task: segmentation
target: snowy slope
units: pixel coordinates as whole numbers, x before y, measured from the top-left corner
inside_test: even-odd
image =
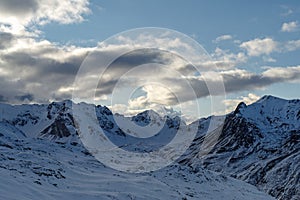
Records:
[[[220,137],[218,143],[210,154],[200,157],[198,154],[202,140],[201,133],[205,131],[205,127],[209,120],[203,120],[198,123],[204,127],[199,129],[199,133],[188,153],[180,162],[183,164],[192,166],[196,169],[201,167],[223,173],[247,182],[270,194],[278,199],[290,200],[291,199],[300,199],[300,100],[286,100],[270,96],[265,96],[258,101],[248,106],[241,102],[236,110],[226,117],[225,123]]]
[[[273,199],[263,193],[258,191],[255,187],[240,181],[210,172],[206,170],[192,171],[187,167],[175,165],[151,173],[135,174],[120,172],[104,166],[93,157],[79,144],[62,143],[44,139],[29,138],[22,137],[17,139],[12,133],[12,138],[9,138],[9,131],[16,131],[4,123],[0,123],[0,139],[1,143],[0,148],[0,199],[14,200],[19,199],[29,200],[72,199],[121,199],[219,199],[235,199],[240,200],[249,199]]]

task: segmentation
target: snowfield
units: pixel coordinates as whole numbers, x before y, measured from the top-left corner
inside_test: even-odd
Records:
[[[0,173],[1,177],[0,184],[0,199],[5,199],[9,200],[18,199],[30,200],[41,199],[45,200],[56,199],[121,199],[203,199],[235,199],[240,200],[249,199],[273,199],[262,192],[258,191],[255,187],[243,182],[203,169],[195,172],[184,166],[177,165],[173,165],[155,172],[139,174],[126,173],[114,170],[103,165],[93,157],[79,144],[64,144],[43,139],[29,138],[22,137],[23,133],[19,132],[5,123],[1,123],[0,152]]]

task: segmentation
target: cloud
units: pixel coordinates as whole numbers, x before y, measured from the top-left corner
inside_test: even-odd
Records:
[[[238,66],[236,65],[238,65],[246,62],[248,58],[247,57],[244,52],[232,53],[228,50],[224,50],[219,48],[216,48],[214,53],[211,54],[211,55],[214,60],[201,63],[199,66],[204,69],[214,69],[215,64],[220,70],[226,70],[231,69]]]
[[[19,20],[23,20],[25,19],[34,13],[35,13],[39,6],[39,2],[35,0],[4,0],[0,2],[0,5],[1,19],[5,18],[9,20],[10,19],[16,18]]]
[[[197,100],[199,98],[207,97],[211,95],[216,96],[221,95],[221,93],[217,90],[210,93],[207,87],[207,81],[211,83],[215,81],[214,77],[205,77],[211,80],[204,80],[203,76],[192,76],[185,79],[174,76],[171,77],[161,77],[159,80],[160,85],[151,83],[141,89],[146,92],[138,97],[130,99],[126,102],[124,102],[115,106],[115,112],[125,113],[128,115],[136,114],[146,109],[160,110],[161,106],[165,107],[170,106],[177,108],[180,105],[184,105]],[[278,83],[300,81],[300,66],[294,66],[292,67],[285,67],[267,68],[263,73],[259,74],[249,72],[249,71],[237,69],[226,71],[220,73],[223,78],[224,83],[227,94],[233,94],[241,92],[250,91],[247,96],[238,97],[237,99],[228,99],[223,102],[227,107],[226,112],[229,112],[233,110],[239,102],[244,101],[247,105],[259,99],[260,97],[250,92],[256,90],[263,89],[270,85]],[[190,106],[189,108],[193,110]]]
[[[261,39],[257,38],[253,40],[247,41],[240,44],[240,47],[246,50],[248,55],[251,56],[269,55],[271,53],[277,50],[279,46],[278,42],[275,41],[271,38],[267,38],[269,37]]]
[[[37,41],[33,38],[19,37],[9,33],[1,33],[7,37],[7,39],[0,42],[0,46],[6,46],[2,51],[0,47],[0,73],[1,85],[0,92],[9,103],[20,103],[28,101],[35,102],[46,102],[50,99],[54,99],[71,98],[71,93],[68,95],[56,92],[63,86],[72,85],[75,76],[83,60],[91,48],[83,48],[68,46],[60,46],[52,43],[46,40]]]
[[[95,50],[95,48],[83,48],[72,46],[61,46],[50,42],[46,40],[37,40],[33,38],[24,37],[18,37],[7,33],[7,43],[4,39],[1,46],[6,46],[5,52],[0,50],[0,71],[1,83],[0,94],[3,95],[5,100],[15,103],[19,103],[23,100],[33,99],[34,102],[44,102],[49,100],[58,100],[71,98],[73,89],[79,90],[83,97],[87,97],[94,93],[93,82],[99,78],[96,74],[98,68],[106,66],[99,66],[96,58],[95,62],[95,66],[89,71],[84,74],[79,88],[73,85],[73,81],[82,62],[88,53]],[[120,57],[112,63],[110,68],[106,72],[105,76],[102,78],[96,91],[97,98],[102,99],[110,95],[118,82],[123,88],[128,88],[152,82],[156,82],[170,88],[167,90],[163,90],[157,86],[150,87],[144,86],[143,89],[147,94],[146,99],[137,99],[132,105],[145,100],[143,105],[161,104],[168,105],[174,105],[178,104],[178,98],[182,102],[186,102],[194,99],[196,94],[196,98],[202,98],[210,95],[203,77],[197,75],[197,70],[188,62],[176,55],[170,52],[151,49],[142,49],[137,51],[132,51]],[[217,48],[212,56],[217,60],[209,62],[203,62],[201,66],[203,70],[210,69],[209,66],[216,64],[220,66],[223,71],[219,72],[224,81],[226,92],[230,93],[247,90],[260,89],[272,84],[279,82],[294,81],[299,78],[299,66],[293,67],[271,68],[266,70],[261,74],[257,74],[244,70],[236,69],[237,64],[244,64],[247,60],[247,56],[242,52],[235,54],[229,51]],[[97,51],[105,56],[114,57],[123,48],[127,48],[126,45],[116,45],[100,47]],[[154,66],[133,70],[141,65],[149,63],[155,63],[166,65],[168,69],[159,69]],[[300,43],[299,41],[289,41],[284,48],[290,51],[296,49]],[[32,98],[17,98],[28,94],[32,94]],[[212,76],[211,82],[215,81]],[[122,79],[126,74],[127,78]]]
[[[128,111],[128,105],[122,104],[113,104],[115,105],[108,106],[110,110],[114,113],[117,113],[122,114],[126,116],[127,115],[131,115],[131,113],[132,112]]]
[[[214,43],[218,43],[225,40],[231,40],[233,37],[230,35],[222,35],[218,37],[214,40],[213,41]]]
[[[46,102],[49,100],[58,100],[71,98],[73,89],[80,90],[83,97],[91,96],[94,91],[93,83],[99,78],[95,72],[99,68],[103,68],[107,66],[99,66],[96,58],[94,67],[83,76],[82,81],[79,88],[73,86],[74,80],[80,66],[88,53],[94,51],[96,48],[83,48],[72,46],[62,46],[43,40],[38,41],[32,38],[26,38],[18,37],[8,34],[9,36],[13,36],[14,43],[3,41],[7,48],[0,52],[0,77],[2,76],[1,86],[6,85],[0,89],[0,93],[6,97],[6,100],[12,103],[21,103],[25,98],[16,98],[28,94],[33,94],[33,98],[29,98],[34,102]],[[144,50],[134,51],[120,57],[112,63],[106,72],[106,77],[102,78],[96,91],[97,98],[99,99],[112,93],[116,83],[120,82],[120,78],[135,67],[141,65],[149,63],[158,63],[172,66],[186,75],[192,74],[192,67],[185,61],[181,63],[178,56],[166,51],[150,50]],[[143,72],[136,71],[131,77],[142,75],[146,76],[152,74],[152,77],[160,78],[160,76],[166,76],[162,73],[161,75],[152,68]],[[97,50],[111,58],[124,46],[110,48],[101,48]],[[132,85],[131,81],[121,80],[122,84],[126,87]]]
[[[279,42],[274,40],[271,38],[267,37],[262,39],[258,38],[244,42],[240,44],[240,48],[245,49],[248,55],[251,56],[261,56],[261,55],[265,56],[269,56],[270,54],[275,52],[282,53],[298,50],[300,47],[300,40],[292,40],[283,42]]]
[[[281,7],[284,11],[285,12],[281,13],[281,16],[286,17],[294,13],[294,12],[289,6],[283,5]]]
[[[291,81],[291,82],[298,81],[299,83],[300,79],[300,66],[293,66],[291,67],[271,67],[262,73],[262,77],[268,78],[274,82],[282,82]]]
[[[213,91],[212,90],[213,94],[211,94],[207,87],[207,81],[213,82],[216,81],[213,77],[209,78],[212,80],[206,80],[202,77],[197,77],[188,77],[187,79],[183,79],[179,77],[162,77],[160,80],[160,84],[166,86],[177,86],[175,87],[171,87],[167,90],[162,90],[161,86],[153,85],[148,88],[143,88],[147,93],[146,97],[136,99],[133,103],[136,105],[143,105],[149,104],[149,102],[168,105],[176,105],[180,102],[181,103],[193,100],[196,98],[202,98],[211,95],[220,95],[219,91]],[[245,70],[236,69],[222,72],[220,73],[223,78],[224,83],[226,91],[226,93],[232,93],[244,91],[250,91],[264,88],[272,84],[280,83],[284,82],[299,81],[300,79],[300,66],[296,66],[294,67],[283,67],[271,68],[267,69],[261,74],[257,74],[249,72]]]
[[[162,91],[166,94],[169,94],[169,91],[165,88],[161,87],[157,87],[157,85],[147,85],[141,89],[146,92],[145,93],[145,94],[141,96],[134,98],[128,100],[127,113],[128,114],[137,114],[144,110],[153,110],[159,113],[161,113],[162,109],[169,106],[167,101],[166,99],[158,98],[157,94],[161,94]],[[166,95],[162,96],[166,97]]]
[[[264,56],[262,57],[264,62],[275,63],[276,61],[277,60],[269,56]]]
[[[16,97],[16,98],[23,102],[25,101],[32,102],[34,99],[34,95],[32,94],[23,94],[25,95],[17,96]]]
[[[293,66],[291,67],[275,67],[269,68],[260,74],[251,73],[245,70],[237,70],[226,71],[222,73],[226,90],[226,92],[231,92],[229,93],[240,91],[248,91],[257,89],[261,89],[272,84],[284,82],[300,81],[300,66]]]
[[[16,103],[26,99],[16,98],[28,94],[32,94],[33,101],[44,102],[48,100],[60,100],[72,97],[72,89],[79,89],[72,85],[78,69],[88,52],[95,50],[92,48],[84,48],[65,46],[59,46],[44,40],[38,41],[31,39],[17,38],[17,43],[11,46],[5,51],[0,52],[0,77],[2,77],[0,92],[6,100]],[[170,88],[166,90],[156,85],[142,87],[147,94],[146,99],[137,99],[132,104],[138,105],[138,102],[144,102],[142,105],[162,104],[167,105],[174,105],[178,104],[178,98],[182,102],[186,102],[194,99],[196,94],[196,98],[202,98],[210,95],[205,81],[202,76],[197,76],[195,69],[186,62],[169,52],[149,50],[134,51],[122,56],[113,63],[101,80],[100,84],[96,92],[97,98],[103,97],[111,94],[118,82],[123,88],[127,88],[149,83],[154,82]],[[299,79],[300,73],[300,66],[286,67],[268,68],[261,74],[257,74],[244,70],[232,68],[227,68],[219,73],[224,82],[226,92],[231,93],[248,90],[260,89],[272,84],[280,82],[295,81]],[[94,93],[92,83],[94,80],[99,78],[93,70],[85,73],[79,88],[83,96],[87,97]],[[223,61],[240,62],[246,62],[245,54],[235,54],[216,48],[215,55],[220,57],[224,57]],[[169,66],[169,71],[155,66],[142,68],[139,70],[132,70],[146,63],[158,63]],[[115,47],[107,49],[100,49],[101,53],[114,55],[119,48]],[[95,65],[95,70],[100,66]],[[215,81],[213,76],[210,81]],[[127,79],[123,77],[127,73]],[[18,45],[21,43],[25,45]]]
[[[31,29],[35,29],[37,33],[36,25],[43,25],[52,22],[56,22],[62,24],[78,23],[84,21],[83,15],[88,14],[91,12],[88,7],[90,1],[86,0],[67,1],[55,0],[50,1],[36,0],[2,0],[0,3],[0,31],[4,31],[9,32],[20,35],[29,34],[33,34],[33,32],[28,32],[28,28]]]
[[[294,32],[298,30],[299,30],[299,25],[297,21],[293,21],[291,22],[287,22],[282,24],[281,31],[284,32]]]
[[[223,78],[226,93],[233,93],[243,91],[250,91],[264,88],[272,84],[284,82],[300,81],[300,66],[295,66],[293,67],[284,67],[270,68],[266,70],[261,74],[257,74],[249,72],[245,70],[236,69],[222,72],[220,73]],[[207,88],[205,80],[201,77],[192,77],[188,79],[188,80],[195,92],[197,97],[200,98],[205,97],[211,95]],[[176,91],[173,91],[173,93],[182,95],[186,101],[192,100],[193,96],[190,89],[186,87],[178,87]],[[166,84],[175,84],[182,85],[182,80],[176,79],[166,81]],[[217,90],[212,92],[216,93],[213,95],[220,95]],[[213,76],[210,81],[214,81]],[[172,103],[176,104],[176,99]]]
[[[7,48],[8,47],[12,44],[14,38],[12,34],[11,33],[1,32],[0,33],[0,50],[3,49]]]
[[[283,49],[283,51],[294,51],[298,49],[300,49],[300,40],[290,40],[292,41],[288,41],[282,45]]]

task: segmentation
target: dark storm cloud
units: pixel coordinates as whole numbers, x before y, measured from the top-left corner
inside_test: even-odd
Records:
[[[108,75],[111,77],[109,80],[103,80],[101,77],[99,80],[98,86],[96,90],[96,95],[99,96],[104,95],[111,94],[117,82],[121,81],[121,77],[134,68],[144,64],[154,63],[163,64],[169,64],[171,61],[170,57],[173,55],[168,52],[155,49],[138,49],[125,54],[118,57],[108,66],[107,66],[103,73],[103,76]],[[97,59],[97,54],[94,55],[95,58],[91,58],[89,59],[95,59],[90,62],[95,66],[95,68],[104,66],[97,66],[102,61]],[[108,57],[114,57],[113,55],[117,55],[117,53],[113,51],[108,51],[106,52],[101,52],[101,57],[106,54]],[[123,79],[121,85],[125,86],[131,83]],[[108,56],[107,54],[112,54]]]
[[[14,66],[18,67],[21,66],[32,66],[37,64],[37,59],[35,58],[31,55],[25,52],[15,52],[7,55],[3,55],[1,59],[8,63],[13,67]]]
[[[111,94],[117,82],[128,72],[136,67],[146,64],[152,63],[164,65],[169,66],[170,70],[175,70],[175,66],[173,66],[174,59],[183,59],[179,57],[179,56],[167,51],[163,51],[158,49],[138,49],[125,54],[119,57],[112,62],[105,70],[103,74],[105,75],[109,75],[111,78],[108,80],[103,81],[103,79],[100,79],[97,90],[96,91],[96,95]],[[183,74],[190,74],[191,71],[195,72],[195,68],[189,64],[187,64],[182,66],[178,71]],[[142,75],[143,76],[147,76],[153,69],[149,68],[138,78],[143,79]],[[127,80],[122,80],[122,84],[126,87],[132,83],[130,80],[126,81]],[[98,62],[96,58],[92,63],[95,63],[96,67]],[[114,52],[110,52],[112,55],[117,54]],[[110,53],[105,51],[105,54]],[[136,74],[137,77],[141,74]],[[103,54],[104,52],[100,52]]]
[[[2,77],[4,76],[0,77],[0,101],[6,103],[19,103],[20,101],[20,97],[27,94],[24,94],[25,89],[24,88],[26,84],[27,83],[21,80],[12,81],[12,78],[8,77]],[[21,102],[23,102],[22,100]]]
[[[1,32],[0,33],[0,50],[10,46],[14,38],[14,37],[11,33]]]
[[[217,88],[220,84],[224,84],[226,94],[227,93],[232,93],[242,91],[248,91],[265,88],[270,85],[278,83],[299,80],[300,78],[300,66],[296,67],[272,68],[267,70],[261,74],[256,74],[245,71],[240,70],[222,73],[219,74],[223,79],[223,83],[214,81],[214,77],[207,77],[206,82],[203,78],[195,77],[189,78],[185,80],[180,78],[174,77],[175,78],[162,79],[162,83],[166,85],[176,85],[181,86],[186,85],[186,81],[190,84],[191,88],[187,87],[181,87],[174,93],[181,96],[181,101],[186,101],[193,100],[195,96],[193,95],[195,94],[197,98],[202,98],[211,95],[222,95],[222,90]],[[173,95],[169,95],[169,104],[176,104],[178,101],[177,97]],[[211,90],[207,89],[209,85]]]
[[[118,81],[118,79],[113,79],[105,81],[100,81],[96,90],[96,95],[111,94],[113,90],[113,89]]]
[[[34,76],[46,75],[54,73],[59,74],[71,75],[75,75],[77,72],[84,58],[84,56],[73,57],[73,58],[68,60],[64,62],[60,62],[59,60],[48,58],[38,57],[34,55],[24,52],[17,52],[7,55],[3,56],[3,60],[10,64],[12,68],[19,68],[23,66],[29,66],[32,70]]]
[[[48,84],[47,88],[48,87],[54,86],[58,87],[61,84],[70,84],[73,82],[79,68],[84,57],[85,56],[75,56],[63,62],[58,60],[48,58],[36,57],[32,55],[25,53],[13,53],[6,56],[5,55],[3,59],[6,63],[5,69],[10,72],[12,78],[18,78],[29,83],[33,83]]]
[[[54,100],[56,101],[71,100],[72,98],[72,93],[62,93],[58,94],[54,93],[51,97],[52,99],[56,99]]]
[[[84,20],[83,14],[87,14],[91,11],[88,7],[89,3],[87,0],[67,1],[52,1],[30,0],[0,0],[0,96],[0,102],[18,103],[34,101],[37,102],[44,102],[54,98],[61,98],[70,97],[70,92],[65,92],[64,88],[71,87],[80,65],[91,48],[82,48],[73,46],[56,44],[39,37],[41,32],[39,30],[40,26],[44,25],[50,22],[57,22],[63,24],[77,23]]]
[[[53,53],[53,58],[42,57],[38,50],[33,52],[24,52],[18,51],[3,55],[0,54],[0,58],[3,62],[0,66],[0,94],[6,98],[2,98],[12,103],[19,103],[31,101],[44,102],[48,100],[46,99],[71,98],[70,94],[61,93],[57,92],[59,88],[68,86],[72,84],[74,80],[81,63],[85,57],[86,53],[71,55],[69,54],[66,59],[59,59],[59,56],[66,52],[56,52],[51,49],[50,53]],[[41,51],[45,51],[45,49],[41,49]],[[3,74],[1,76],[1,70]],[[33,94],[30,96],[27,94]]]
[[[195,75],[196,71],[195,67],[183,58],[176,54],[168,51],[157,49],[152,49],[146,48],[148,49],[139,49],[135,50],[123,55],[118,58],[110,65],[108,70],[112,69],[113,70],[119,69],[125,73],[129,70],[140,65],[152,63],[168,66],[173,70],[177,70],[180,73],[184,75],[188,75],[192,73]],[[180,61],[179,60],[182,62],[182,66],[174,66],[176,65],[176,61]]]
[[[81,64],[81,60],[72,61],[68,61],[62,62],[52,59],[38,59],[37,62],[39,63],[36,69],[36,72],[38,76],[42,76],[57,75],[57,74],[67,76],[75,76]]]
[[[50,99],[62,100],[63,99],[68,99],[72,97],[72,91],[66,88],[71,88],[78,71],[89,50],[83,50],[74,54],[54,45],[50,45],[46,43],[46,45],[38,45],[25,51],[21,48],[15,51],[7,52],[0,54],[0,58],[2,62],[0,66],[0,101],[4,102],[21,103],[27,101],[44,102]],[[218,89],[214,86],[215,91],[208,91],[207,84],[203,79],[196,76],[197,72],[193,66],[184,61],[180,63],[181,58],[169,52],[152,49],[140,49],[125,54],[116,59],[108,68],[103,75],[109,75],[100,81],[96,90],[96,96],[106,95],[111,94],[119,80],[123,81],[118,85],[125,88],[135,84],[135,81],[143,82],[144,76],[154,76],[161,84],[178,86],[174,92],[175,96],[179,94],[181,98],[181,102],[192,100],[194,96],[191,92],[190,88],[186,87],[187,80],[198,98],[206,97],[211,94],[218,95]],[[241,70],[232,70],[219,73],[223,80],[226,92],[230,93],[247,90],[259,89],[275,83],[295,80],[300,78],[300,72],[299,67],[287,68],[277,69],[283,71],[272,71],[272,69],[268,69],[261,74],[256,74]],[[186,79],[179,76],[170,76],[167,78],[161,73],[150,67],[141,72],[134,72],[133,77],[140,80],[122,80],[121,77],[130,70],[141,65],[151,63],[156,63],[169,66],[170,70],[177,70],[180,74],[188,75]],[[87,77],[81,82],[79,91],[83,94],[93,90],[92,78],[100,74],[95,73],[99,67],[103,67],[96,54],[91,63],[93,65],[83,75]],[[0,40],[0,47],[9,44],[13,40],[13,36],[8,34],[3,34]],[[178,103],[178,99],[173,95],[167,94],[161,94],[169,105]],[[103,49],[101,53],[112,58],[116,55],[118,50],[113,51]],[[208,77],[210,85],[217,85],[215,77]]]
[[[110,55],[116,55],[116,59],[108,66],[104,66],[106,68],[103,74],[107,74],[112,75],[117,79],[123,75],[136,67],[139,67],[140,65],[152,63],[163,64],[165,65],[170,63],[171,61],[170,56],[172,56],[169,52],[163,51],[156,49],[139,49],[127,53],[118,57],[117,58],[117,53],[112,51],[110,52],[101,52],[102,56],[106,54],[112,54],[107,56],[110,57],[115,57]],[[98,62],[96,58],[95,64],[97,62]]]
[[[145,80],[145,76],[150,76],[161,77],[159,80],[161,85],[172,86],[178,86],[174,94],[181,96],[181,102],[191,100],[195,97],[193,92],[195,92],[196,97],[199,98],[205,97],[211,95],[220,95],[223,89],[219,88],[220,84],[224,84],[226,94],[227,93],[232,93],[241,91],[261,89],[275,83],[290,81],[300,78],[299,70],[292,67],[285,67],[279,70],[285,70],[281,73],[289,73],[289,76],[282,76],[280,72],[273,76],[274,72],[273,69],[267,69],[264,73],[260,74],[251,73],[244,70],[234,70],[219,72],[219,78],[224,79],[222,83],[218,82],[218,77],[206,77],[206,82],[201,75],[200,71],[200,78],[197,73],[198,71],[191,64],[185,63],[179,68],[172,65],[172,59],[179,58],[168,52],[162,52],[157,50],[148,49],[138,50],[123,55],[114,61],[103,74],[108,74],[109,79],[100,79],[96,92],[96,96],[107,95],[111,94],[115,87],[118,81],[120,81],[125,74],[136,67],[143,64],[156,63],[168,65],[169,64],[171,70],[178,69],[180,73],[189,75],[186,79],[179,76],[167,77],[162,74],[162,72],[153,73],[153,68],[149,67],[142,73],[138,72],[134,72],[132,80],[123,81],[119,86],[126,88],[126,87],[135,86],[141,83]],[[174,105],[178,103],[178,100],[176,96],[168,94],[161,94],[163,99]],[[186,81],[193,89],[187,86]],[[207,83],[211,87],[207,88]]]
[[[171,53],[166,51],[162,51],[158,49],[139,49],[130,52],[121,56],[114,61],[111,65],[112,67],[116,66],[129,67],[133,67],[144,64],[153,63],[166,64],[170,63],[170,59],[165,59],[171,57],[172,55]]]
[[[5,97],[2,95],[0,95],[0,103],[6,103],[7,101],[6,97]]]
[[[16,96],[15,98],[18,100],[22,102],[27,100],[28,101],[30,102],[34,100],[34,95],[32,94],[23,94],[25,95]]]
[[[10,13],[16,15],[24,15],[24,14],[32,12],[38,8],[38,2],[35,0],[1,0],[0,3],[0,11],[6,13]]]
[[[262,88],[277,82],[282,82],[277,79],[278,78],[265,77],[262,75],[253,74],[251,75],[246,77],[238,76],[227,75],[223,75],[225,87],[227,92],[233,92],[245,90],[250,90]]]
[[[242,71],[238,73],[226,73],[222,75],[224,80],[225,87],[227,92],[233,92],[237,91],[246,90],[260,89],[273,84],[284,82],[299,80],[300,78],[300,66],[295,67],[274,68],[270,68],[265,71],[261,74],[256,74]]]

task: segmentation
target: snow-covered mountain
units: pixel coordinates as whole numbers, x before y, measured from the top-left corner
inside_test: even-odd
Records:
[[[179,162],[185,165],[189,165],[193,168],[203,167],[247,182],[255,186],[280,200],[300,199],[300,100],[286,100],[270,96],[264,96],[258,101],[248,106],[244,103],[240,103],[234,112],[230,113],[226,118],[221,135],[216,146],[208,155],[202,156],[198,154],[200,145],[203,140],[202,131],[200,127],[198,136],[192,144],[188,154],[183,157]],[[201,120],[197,123],[206,125],[209,120]]]
[[[273,199],[249,184],[203,169],[193,171],[188,167],[176,164],[154,172],[139,174],[133,174],[117,171],[105,166],[95,159],[84,147],[78,137],[71,110],[71,101],[65,101],[46,105],[23,105],[17,106],[1,105],[0,142],[0,199],[22,199],[26,200],[45,199],[129,199],[238,199]],[[117,138],[126,136],[114,123],[111,112],[105,107],[97,106],[96,111],[100,125],[103,129],[108,130]],[[176,128],[174,119],[174,123],[168,122],[168,129]],[[144,122],[147,118],[142,118],[138,123]]]
[[[62,198],[73,199],[203,199],[272,199],[271,197],[257,190],[255,186],[279,199],[299,199],[300,169],[299,149],[300,131],[300,100],[289,101],[270,96],[266,96],[250,106],[241,103],[233,113],[227,114],[222,133],[217,144],[208,155],[199,155],[199,151],[211,118],[201,119],[189,125],[185,125],[178,117],[160,116],[153,111],[146,111],[130,118],[113,113],[105,106],[96,106],[84,103],[74,104],[70,101],[54,102],[48,105],[14,105],[0,104],[0,195],[1,199],[58,199]],[[80,139],[81,135],[73,111],[74,106],[83,109],[94,109],[98,123],[112,143],[126,151],[143,152],[150,152],[168,144],[180,130],[188,134],[191,129],[197,128],[196,137],[184,155],[171,165],[154,172],[138,174],[133,174],[116,171],[100,163],[86,149]],[[150,136],[144,126],[156,131],[156,134]],[[83,120],[89,120],[86,114]]]

